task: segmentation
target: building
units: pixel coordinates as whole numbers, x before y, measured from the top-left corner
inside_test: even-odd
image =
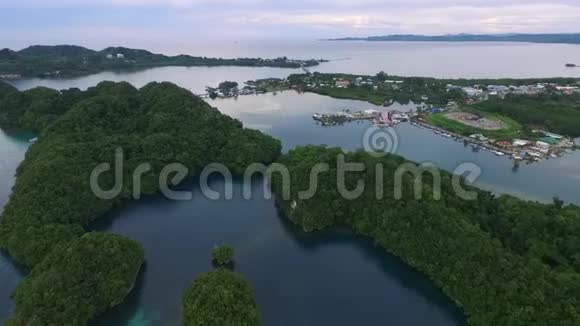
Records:
[[[499,141],[495,144],[498,146],[504,148],[510,148],[512,145],[512,143],[508,141]]]
[[[517,147],[521,147],[526,146],[530,144],[530,141],[526,140],[517,139],[513,141],[513,146]]]
[[[542,141],[537,141],[536,143],[536,147],[542,150],[549,150],[550,146],[550,144]]]
[[[560,140],[564,138],[564,136],[549,132],[543,132],[546,137],[555,138],[553,139]]]
[[[111,54],[107,54],[106,58],[110,60],[111,60],[115,57]]]
[[[469,136],[470,138],[478,140],[483,142],[488,141],[488,138],[481,134],[474,134]]]
[[[344,79],[340,79],[336,81],[335,85],[339,88],[348,88],[351,84],[352,83],[348,80]]]
[[[463,87],[462,90],[468,97],[478,97],[483,95],[483,91],[482,90],[471,87]]]
[[[122,54],[119,53],[115,56],[117,56],[117,59],[123,59],[126,57]]]

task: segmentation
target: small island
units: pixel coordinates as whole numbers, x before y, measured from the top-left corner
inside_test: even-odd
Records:
[[[510,34],[462,34],[436,35],[400,34],[379,36],[359,37],[352,37],[329,39],[326,41],[359,41],[382,42],[471,42],[518,42],[533,43],[556,44],[580,44],[580,33],[555,33],[533,34],[524,34],[520,33]]]
[[[184,293],[182,302],[183,308],[183,326],[205,326],[209,325],[222,326],[231,326],[235,325],[248,326],[256,326],[260,325],[260,319],[254,292],[250,285],[238,274],[222,267],[219,267],[214,270],[200,276],[195,279],[191,285]],[[227,254],[228,261],[232,259],[230,248],[226,246],[221,246],[218,251],[219,255]],[[215,257],[217,247],[213,252]]]
[[[13,79],[34,77],[51,78],[59,78],[72,77],[92,74],[107,70],[129,70],[143,69],[166,66],[230,66],[290,68],[294,69],[315,66],[327,60],[298,60],[281,57],[272,59],[252,58],[243,58],[231,59],[200,57],[185,55],[169,56],[153,53],[145,50],[120,47],[109,47],[100,51],[93,50],[78,46],[70,45],[44,46],[36,45],[17,51],[6,49],[0,50],[0,79]]]
[[[220,266],[225,266],[230,264],[233,263],[234,252],[232,248],[228,246],[223,245],[221,246],[217,246],[212,250],[212,254],[213,262]]]

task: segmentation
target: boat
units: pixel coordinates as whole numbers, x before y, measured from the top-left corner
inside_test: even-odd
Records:
[[[574,68],[572,67],[577,67],[577,65],[572,63],[568,63],[567,62],[566,67]]]

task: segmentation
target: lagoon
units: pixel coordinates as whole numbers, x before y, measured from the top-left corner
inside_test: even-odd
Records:
[[[377,248],[370,241],[356,237],[344,230],[331,230],[315,234],[305,234],[279,216],[273,200],[258,196],[246,201],[237,196],[232,200],[212,201],[200,195],[198,186],[184,185],[197,194],[192,201],[174,202],[155,196],[123,206],[96,223],[92,228],[127,235],[145,246],[147,263],[135,290],[125,302],[98,321],[96,325],[180,325],[180,295],[197,274],[211,270],[210,251],[215,244],[228,243],[236,252],[236,269],[254,286],[264,325],[350,325],[354,324],[379,325],[388,322],[397,325],[462,325],[464,321],[459,310],[423,276]],[[358,46],[354,43],[317,44],[305,57],[330,57],[322,54],[336,53],[336,57],[351,55],[351,60],[335,61],[319,66],[320,71],[374,73],[378,70],[405,75],[479,77],[501,77],[558,76],[580,72],[551,64],[533,70],[527,61],[517,63],[517,58],[524,53],[534,56],[552,55],[551,62],[566,60],[562,53],[553,51],[561,45],[468,45],[380,44],[369,42]],[[449,171],[466,162],[478,164],[483,173],[476,182],[480,187],[499,193],[506,193],[534,200],[549,201],[556,196],[568,202],[580,203],[580,155],[576,152],[557,160],[550,160],[513,170],[511,161],[486,152],[475,153],[462,143],[437,136],[427,130],[402,123],[395,127],[397,154],[418,162],[431,162]],[[368,103],[286,91],[281,93],[208,101],[224,113],[239,119],[248,127],[259,129],[282,140],[285,152],[303,144],[326,144],[352,150],[363,147],[363,136],[369,127],[367,121],[331,127],[318,126],[311,118],[312,114],[350,110],[383,109]],[[102,80],[128,81],[139,87],[151,81],[172,81],[197,93],[224,80],[242,81],[270,77],[282,77],[299,71],[285,69],[228,67],[204,68],[165,67],[135,72],[106,72],[76,79],[58,80],[30,79],[11,82],[19,88],[26,89],[41,85],[57,88],[90,87]],[[1,132],[0,140],[0,206],[7,202],[17,165],[23,158],[32,135]],[[0,257],[0,322],[7,318],[11,306],[9,295],[22,275],[6,257]],[[491,57],[505,56],[509,62],[504,65],[491,60],[478,61],[478,68],[445,64],[456,53],[486,52]],[[250,47],[239,49],[233,47],[231,55],[265,53]],[[423,59],[417,67],[409,62],[415,55]],[[396,104],[391,109],[405,110],[414,107]],[[212,185],[219,189],[224,186],[222,180],[214,180]],[[290,47],[268,49],[273,55]],[[239,195],[240,182],[235,180],[234,187]],[[261,186],[259,179],[254,186],[258,193]],[[565,47],[572,54],[578,48]]]

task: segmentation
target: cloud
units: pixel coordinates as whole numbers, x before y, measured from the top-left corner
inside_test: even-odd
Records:
[[[459,33],[554,32],[580,32],[580,1],[576,0],[363,0],[82,0],[21,0],[0,2],[0,34],[13,44],[22,44],[24,40],[31,43],[45,43],[47,39],[67,41],[67,37],[89,41],[108,37],[102,31],[111,30],[110,38],[116,40],[128,37],[127,43],[137,39],[145,40],[159,37],[159,42],[167,39],[180,40],[190,33],[192,38],[220,39],[253,36],[318,38],[323,37],[376,35],[400,33],[431,34]],[[83,38],[77,31],[87,31]]]
[[[366,11],[348,12],[337,10],[330,12],[297,11],[289,12],[246,12],[226,18],[226,22],[235,25],[290,25],[309,26],[319,28],[332,28],[346,32],[364,31],[407,32],[433,34],[452,32],[456,33],[465,32],[513,32],[576,31],[580,20],[580,6],[574,6],[559,4],[525,4],[527,5],[487,6],[460,6],[429,8],[392,8],[383,12],[372,12]],[[371,3],[375,0],[366,0]]]

